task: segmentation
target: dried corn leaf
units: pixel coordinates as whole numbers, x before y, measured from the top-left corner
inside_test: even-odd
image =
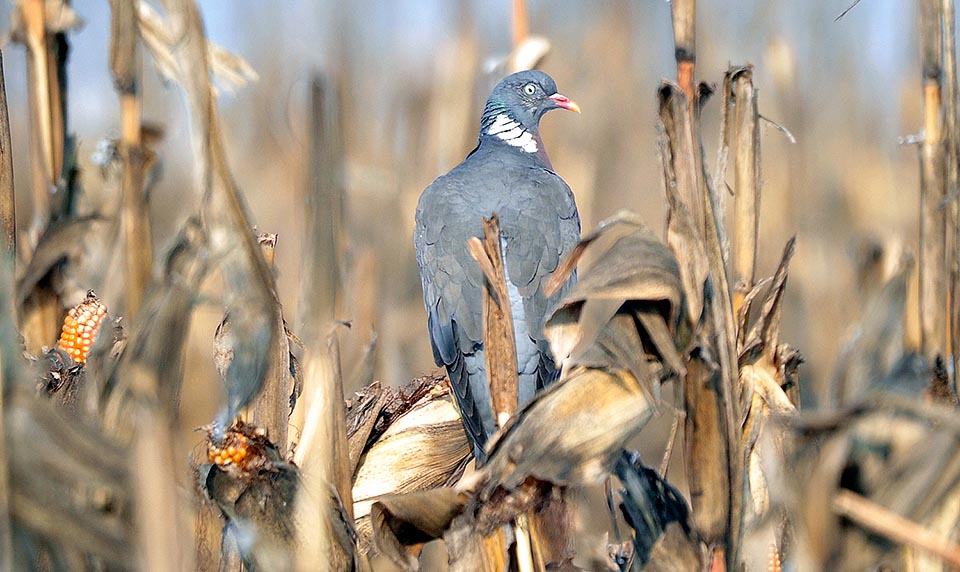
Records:
[[[9,387],[3,401],[3,415],[10,489],[10,509],[15,524],[69,547],[74,547],[121,567],[132,567],[133,541],[131,535],[129,453],[123,446],[101,435],[99,431],[76,420],[69,420],[52,403],[38,398],[25,388]]]
[[[202,214],[208,235],[212,259],[216,260],[223,275],[225,305],[231,316],[231,326],[234,333],[234,357],[227,370],[226,378],[228,401],[220,419],[225,424],[261,390],[270,361],[270,353],[283,333],[277,323],[276,299],[272,286],[272,276],[261,253],[255,237],[249,231],[252,225],[242,197],[228,168],[211,84],[208,46],[198,9],[192,0],[168,0],[166,4],[172,28],[178,30],[175,54],[182,75],[181,82],[190,105],[197,170],[198,187],[203,191]]]
[[[878,291],[873,292],[865,304],[862,317],[838,356],[832,381],[832,391],[835,404],[842,405],[854,402],[886,376],[905,355],[905,316],[909,282],[913,269],[912,257],[905,254],[900,258],[892,275]],[[916,380],[921,376],[909,376]]]
[[[377,551],[394,564],[405,570],[418,570],[418,557],[424,543],[442,537],[452,521],[465,508],[466,498],[452,488],[442,488],[437,490],[415,492],[401,495],[388,495],[376,500],[370,508],[369,518],[372,529],[372,539]]]
[[[369,548],[371,506],[385,496],[431,489],[456,483],[471,457],[471,450],[448,386],[442,386],[441,390],[432,392],[418,401],[407,411],[393,421],[386,430],[367,447],[360,458],[354,474],[353,487],[354,513],[362,551]]]
[[[780,320],[781,316],[789,265],[795,250],[795,238],[791,238],[785,246],[781,261],[775,274],[768,294],[765,299],[760,315],[746,338],[741,355],[741,361],[756,359],[756,354],[765,353],[771,358],[780,349]]]
[[[41,0],[44,8],[44,22],[46,33],[62,33],[79,30],[84,26],[85,22],[69,4],[63,0]],[[26,31],[23,16],[19,7],[29,0],[16,0],[17,9],[11,11],[10,33],[10,39],[15,42],[25,42]]]
[[[182,379],[183,355],[186,339],[182,332],[187,330],[200,286],[209,269],[208,238],[198,220],[191,218],[186,221],[164,261],[161,279],[150,289],[139,312],[120,360],[111,368],[105,384],[99,391],[108,424],[122,435],[126,431],[123,423],[115,424],[126,415],[124,411],[130,398],[138,396],[156,400],[172,411],[178,406]],[[136,381],[144,372],[151,372],[152,380],[145,386],[137,386]]]
[[[678,332],[686,329],[679,326],[683,304],[683,287],[679,268],[673,254],[632,213],[622,212],[602,223],[598,230],[585,237],[564,262],[559,273],[551,278],[551,286],[562,283],[581,259],[587,257],[592,261],[580,274],[578,281],[549,320],[545,329],[553,351],[566,370],[577,365],[594,368],[622,368],[627,370],[641,383],[648,400],[656,404],[659,400],[660,377],[682,374],[684,367],[678,352]],[[648,361],[660,362],[662,366],[651,366]]]
[[[346,401],[346,423],[352,474],[356,475],[356,469],[364,452],[389,428],[394,421],[432,393],[441,394],[450,390],[444,373],[437,373],[414,379],[402,388],[383,388],[379,382],[375,382],[363,388],[355,394],[354,399]],[[444,383],[446,388],[440,387]]]
[[[346,432],[339,358],[339,348],[334,325],[326,335],[308,343],[305,364],[304,383],[314,389],[301,438],[294,457],[302,472],[299,494],[314,501],[299,504],[297,510],[298,535],[297,570],[311,570],[317,561],[329,558],[331,570],[351,570],[356,568],[360,557],[356,545],[356,536],[353,530],[353,510],[349,450]]]
[[[577,367],[553,384],[515,414],[494,438],[488,448],[488,464],[484,467],[481,499],[489,499],[497,488],[515,491],[530,477],[555,484],[575,484],[600,483],[610,471],[625,443],[639,432],[654,412],[654,405],[646,396],[641,381],[624,369],[591,369]]]
[[[161,15],[145,0],[139,0],[138,7],[141,34],[144,44],[153,57],[158,71],[164,79],[184,85],[185,75],[181,63],[177,61],[178,38],[168,21]],[[209,61],[213,80],[219,88],[231,94],[249,83],[258,81],[259,76],[249,63],[242,57],[234,54],[215,44],[207,43],[207,56]]]
[[[694,349],[684,378],[683,397],[687,415],[685,419],[685,457],[691,492],[692,520],[704,540],[712,544],[729,547],[726,558],[729,567],[736,567],[742,523],[742,489],[743,467],[737,452],[739,448],[738,403],[734,387],[737,373],[736,335],[722,249],[724,239],[716,194],[704,166],[702,143],[699,136],[700,107],[710,92],[702,83],[692,102],[678,85],[664,80],[658,93],[660,134],[659,141],[668,206],[667,241],[678,260],[690,321],[697,326]]]
[[[21,309],[26,301],[49,275],[63,262],[78,267],[92,250],[91,240],[110,227],[110,220],[95,216],[90,216],[70,220],[52,223],[44,232],[40,239],[29,263],[17,282],[17,307]],[[55,341],[49,340],[50,345]]]
[[[436,532],[444,524],[451,570],[502,570],[507,561],[507,546],[502,527],[521,514],[538,514],[549,507],[558,484],[598,483],[609,474],[626,441],[640,429],[653,412],[653,406],[643,393],[637,380],[626,370],[589,369],[579,366],[562,380],[552,385],[514,415],[492,441],[487,464],[460,487],[462,492],[475,491],[466,503],[447,489],[418,493],[413,498],[432,500],[448,507],[442,514],[456,516],[446,523],[432,521],[431,531]],[[406,524],[434,518],[436,511],[424,502],[405,503],[412,512],[402,518],[374,520],[372,534],[381,550],[390,551],[390,560],[401,566],[412,566],[419,545],[428,539],[422,527]],[[411,532],[410,536],[399,534],[395,530]],[[402,424],[405,416],[393,426]]]

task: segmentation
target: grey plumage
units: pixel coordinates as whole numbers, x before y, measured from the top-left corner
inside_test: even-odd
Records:
[[[520,404],[556,377],[556,368],[543,332],[544,321],[564,291],[547,300],[542,291],[546,279],[580,238],[580,222],[572,191],[551,167],[539,136],[538,123],[545,112],[558,107],[578,110],[577,106],[556,92],[555,82],[544,73],[532,71],[507,76],[494,89],[483,114],[478,146],[460,165],[436,180],[422,193],[416,215],[415,243],[433,351],[437,364],[446,367],[467,432],[478,459],[482,459],[484,443],[495,427],[485,372],[482,323],[482,272],[467,250],[468,238],[482,236],[481,219],[497,212],[500,222],[503,254],[512,309],[518,358]]]

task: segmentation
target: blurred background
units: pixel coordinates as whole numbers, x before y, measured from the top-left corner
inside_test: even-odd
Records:
[[[277,261],[281,299],[294,332],[300,267],[308,96],[311,78],[318,73],[332,80],[341,98],[346,200],[343,300],[340,317],[353,323],[344,343],[343,368],[348,372],[375,332],[377,345],[375,377],[394,386],[433,368],[412,242],[414,211],[421,189],[459,162],[474,146],[481,104],[499,76],[496,66],[511,50],[511,1],[505,0],[263,2],[259,0],[205,0],[200,3],[210,40],[249,60],[260,80],[219,96],[229,162],[259,230],[279,233]],[[803,352],[802,391],[805,402],[819,401],[843,338],[862,311],[856,269],[863,256],[892,241],[914,249],[917,240],[918,148],[900,141],[921,129],[920,73],[913,4],[883,0],[866,1],[835,22],[852,0],[699,2],[697,79],[718,84],[729,64],[754,63],[761,114],[792,132],[795,143],[769,123],[762,124],[762,195],[759,276],[771,275],[787,238],[798,235],[784,319],[784,340]],[[554,165],[576,193],[585,231],[621,208],[635,210],[659,233],[665,212],[656,136],[656,90],[661,79],[675,74],[669,2],[660,0],[586,2],[529,0],[530,33],[545,37],[552,46],[541,67],[556,79],[561,91],[582,105],[583,115],[554,113],[544,119],[542,135]],[[86,24],[70,37],[68,129],[78,135],[84,192],[91,202],[105,189],[93,159],[99,141],[119,135],[119,110],[108,67],[109,3],[85,2],[73,5]],[[166,131],[159,149],[163,175],[150,196],[155,249],[161,253],[184,220],[200,203],[193,173],[186,106],[177,87],[164,85],[145,55],[144,119]],[[215,283],[193,321],[183,403],[185,432],[211,419],[221,399],[211,356],[212,336],[223,311]],[[26,56],[22,45],[7,44],[3,52],[12,127],[20,229],[26,229],[31,217]],[[718,97],[703,112],[706,154],[713,171],[721,112]],[[113,268],[101,270],[96,287],[108,304],[123,297]],[[0,21],[8,22],[12,4],[0,2]]]

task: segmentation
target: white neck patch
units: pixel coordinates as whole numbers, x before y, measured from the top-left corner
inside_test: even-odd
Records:
[[[518,147],[525,152],[530,153],[534,153],[538,151],[538,147],[537,142],[531,133],[522,128],[519,122],[515,120],[506,114],[497,114],[494,123],[485,131],[489,135],[494,135],[508,144],[512,146]]]

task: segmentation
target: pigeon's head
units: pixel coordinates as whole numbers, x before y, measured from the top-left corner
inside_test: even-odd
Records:
[[[483,122],[485,128],[497,120],[497,115],[506,116],[502,121],[508,118],[512,122],[517,122],[525,130],[536,132],[541,118],[549,110],[561,108],[580,113],[579,105],[558,93],[556,83],[548,74],[535,70],[530,70],[512,74],[502,79],[494,88],[485,106]]]

